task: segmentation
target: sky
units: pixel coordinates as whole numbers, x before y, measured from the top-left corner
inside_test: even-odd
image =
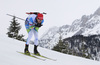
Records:
[[[44,15],[44,23],[42,27],[40,28],[39,32],[39,36],[40,38],[42,34],[50,28],[54,26],[58,26],[57,27],[64,25],[71,25],[74,20],[76,19],[80,19],[82,16],[83,15],[89,15],[94,13],[100,6],[100,0],[0,0],[0,25],[1,31],[0,29],[0,34],[3,34],[3,32],[7,32],[8,31],[7,28],[9,27],[10,23],[9,21],[13,20],[12,19],[12,17],[5,15],[8,14],[9,14],[17,16],[21,18],[26,19],[26,18],[28,15],[24,13],[29,12],[46,12],[47,14],[48,15]],[[24,21],[20,20],[17,19],[19,23],[21,23],[22,28],[20,32],[21,33],[25,35],[27,38],[27,33],[25,28]]]

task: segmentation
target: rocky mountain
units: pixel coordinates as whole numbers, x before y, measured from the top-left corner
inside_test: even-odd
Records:
[[[40,39],[39,41],[40,45],[41,46],[46,48],[51,49],[57,44],[59,40],[62,40],[66,38],[78,35],[88,36],[93,35],[94,35],[98,34],[96,35],[100,34],[100,6],[93,14],[89,15],[84,15],[80,18],[82,19],[77,19],[73,21],[72,25],[64,25],[60,27],[53,27],[48,30]]]
[[[61,27],[53,27],[51,28],[45,33],[44,34],[39,41],[39,46],[44,47],[50,49],[54,47],[56,45],[60,38],[60,36],[65,34],[67,35],[66,32],[69,27],[69,25],[65,25]],[[63,34],[62,33],[63,31]]]

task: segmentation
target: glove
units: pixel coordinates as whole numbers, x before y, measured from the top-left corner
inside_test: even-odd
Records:
[[[36,27],[41,27],[43,25],[40,23],[35,24]]]

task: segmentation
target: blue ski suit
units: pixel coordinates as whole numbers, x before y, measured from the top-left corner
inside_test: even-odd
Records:
[[[28,37],[26,43],[28,45],[34,33],[35,40],[34,41],[34,45],[38,45],[38,33],[39,27],[38,27],[34,25],[38,24],[36,20],[37,15],[36,14],[32,14],[30,15],[26,18],[25,25],[26,29],[28,33]],[[42,20],[41,25],[43,24],[44,20]]]

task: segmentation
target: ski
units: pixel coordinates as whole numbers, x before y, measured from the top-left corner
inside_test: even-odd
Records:
[[[47,59],[42,59],[32,55],[33,54],[28,55],[22,52],[17,51],[17,52],[31,57],[44,61]]]
[[[30,54],[33,56],[37,56],[47,59],[51,60],[56,61],[56,59],[54,59],[41,55],[37,55],[33,53]]]

